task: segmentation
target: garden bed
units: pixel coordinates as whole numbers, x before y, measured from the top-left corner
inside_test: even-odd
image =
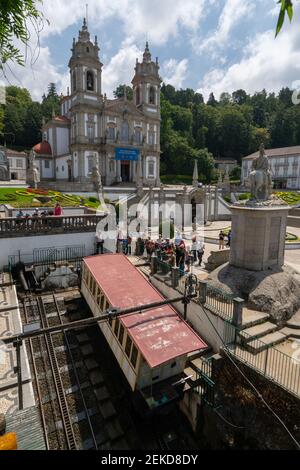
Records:
[[[84,198],[84,197],[71,194],[67,194],[56,191],[27,188],[29,189],[6,188],[0,188],[0,204],[8,204],[15,208],[24,207],[53,207],[58,202],[61,206],[66,207],[68,206],[73,207],[85,206],[94,209],[98,209],[100,204],[98,199],[95,197]]]

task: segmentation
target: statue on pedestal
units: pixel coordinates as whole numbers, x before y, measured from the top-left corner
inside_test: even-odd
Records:
[[[0,181],[9,181],[10,179],[9,162],[6,156],[6,150],[3,146],[0,151]]]
[[[28,184],[32,187],[36,189],[37,185],[40,181],[40,174],[39,170],[35,165],[35,155],[33,150],[32,149],[29,155],[29,167],[27,171],[27,177],[26,179]]]
[[[100,199],[100,195],[101,196],[103,192],[103,188],[102,184],[100,170],[99,172],[98,157],[96,156],[95,155],[93,161],[92,178],[91,176],[94,186],[95,190],[99,196]]]
[[[249,176],[249,178],[251,189],[251,195],[253,199],[260,201],[268,200],[270,198],[272,187],[272,179],[270,167],[269,160],[265,153],[264,146],[262,143],[259,150],[259,156],[254,159],[252,165],[252,170]]]

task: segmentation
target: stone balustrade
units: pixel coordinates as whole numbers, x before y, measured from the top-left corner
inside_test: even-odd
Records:
[[[0,218],[0,238],[21,237],[26,236],[52,234],[59,234],[79,232],[91,232],[95,231],[98,223],[103,219],[104,215],[84,214],[86,215],[58,216],[16,218],[12,217],[8,218]]]

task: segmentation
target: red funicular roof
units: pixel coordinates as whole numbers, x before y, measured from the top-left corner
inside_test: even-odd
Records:
[[[186,324],[171,305],[165,305],[158,308],[146,310],[142,313],[125,315],[121,317],[121,321],[128,330],[133,340],[142,353],[146,361],[152,368],[193,351],[207,348],[205,342]],[[105,254],[97,256],[85,257],[84,261],[106,296],[111,306],[124,309],[165,299],[144,277],[123,254]]]

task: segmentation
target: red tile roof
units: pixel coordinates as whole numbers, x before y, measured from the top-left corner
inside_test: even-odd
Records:
[[[139,313],[121,316],[120,320],[128,330],[134,342],[151,368],[152,368],[193,351],[207,348],[206,343],[196,334],[170,305],[165,305],[158,308],[152,309]],[[123,254],[106,254],[84,258],[84,262],[105,294],[110,304],[114,307],[124,309],[148,303],[157,302],[165,298],[152,286],[132,263]]]
[[[271,149],[265,149],[265,151],[266,155],[270,158],[277,157],[283,157],[292,155],[300,155],[300,146],[292,146],[288,147]],[[243,160],[251,160],[253,159],[259,155],[259,151],[256,151],[256,152],[249,155],[243,158]]]
[[[70,121],[70,119],[65,116],[56,116],[52,119],[55,121],[57,121],[69,123]]]
[[[34,146],[33,148],[34,152],[40,155],[52,155],[52,152],[50,144],[46,141],[42,141]]]

